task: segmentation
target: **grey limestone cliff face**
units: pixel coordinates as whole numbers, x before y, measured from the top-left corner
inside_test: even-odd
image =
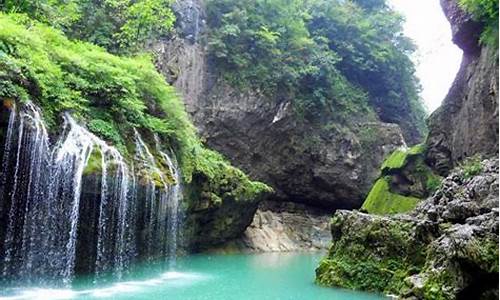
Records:
[[[298,202],[330,209],[360,207],[373,181],[379,174],[379,166],[385,155],[404,143],[400,128],[394,124],[383,123],[374,119],[355,119],[343,124],[333,122],[320,124],[297,119],[292,110],[291,99],[282,99],[279,94],[272,98],[263,96],[258,90],[242,92],[234,89],[223,81],[210,60],[203,42],[204,24],[203,1],[181,2],[177,10],[179,37],[156,45],[157,65],[168,81],[176,86],[184,98],[187,108],[195,124],[208,146],[222,153],[253,178],[269,184],[275,189],[275,199],[282,201]],[[192,23],[195,15],[200,26],[185,26]]]
[[[441,0],[442,7],[452,26],[453,40],[464,52],[461,66],[454,82],[440,108],[431,115],[428,121],[429,131],[427,160],[431,166],[442,174],[446,174],[459,162],[468,157],[476,155],[491,156],[498,154],[498,87],[499,81],[498,66],[498,49],[488,46],[480,46],[479,41],[479,36],[482,29],[482,25],[473,21],[470,16],[462,11],[454,0]]]

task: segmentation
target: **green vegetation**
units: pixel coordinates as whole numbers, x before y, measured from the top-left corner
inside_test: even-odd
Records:
[[[296,112],[311,119],[320,120],[326,117],[344,117],[359,112],[371,111],[370,104],[384,121],[400,123],[406,120],[418,126],[421,131],[424,127],[423,121],[425,113],[418,95],[419,87],[409,55],[415,47],[402,34],[402,18],[390,9],[384,1],[294,0],[259,0],[255,1],[209,0],[207,4],[209,26],[211,30],[208,41],[210,52],[225,79],[233,85],[242,89],[260,90],[266,94],[280,98],[292,99]]]
[[[472,177],[480,173],[483,169],[481,162],[482,161],[480,156],[474,156],[468,158],[459,165],[459,168],[462,170],[464,178],[467,179]]]
[[[398,149],[393,152],[389,157],[384,160],[381,170],[386,171],[392,169],[399,169],[403,167],[412,156],[416,156],[424,153],[425,149],[425,144],[420,144],[407,149]]]
[[[172,88],[168,86],[157,72],[148,57],[122,58],[109,54],[97,46],[80,42],[71,42],[59,32],[51,28],[17,15],[12,16],[0,15],[0,63],[2,70],[0,76],[4,87],[0,92],[3,98],[17,98],[22,101],[30,99],[39,103],[44,111],[44,116],[50,127],[54,126],[60,113],[70,110],[74,116],[88,121],[89,128],[102,137],[116,142],[118,146],[125,146],[118,135],[127,136],[133,127],[145,129],[178,141],[184,144],[192,144],[195,139],[195,134],[182,105]]]
[[[427,210],[420,210],[416,216],[376,216],[354,211],[339,211],[335,213],[331,223],[331,230],[333,239],[331,248],[316,270],[316,282],[323,285],[391,294],[404,299],[434,299],[438,300],[457,299],[465,295],[480,295],[479,298],[492,299],[496,297],[499,262],[498,234],[495,228],[495,217],[489,212],[477,212],[477,216],[494,222],[478,225],[465,225],[459,221],[446,221],[442,218],[428,219],[421,214],[427,214]],[[462,197],[449,197],[450,193],[462,193],[465,181],[450,189],[445,188],[439,191],[449,195],[436,198],[439,202],[428,200],[427,205],[441,205],[445,197],[449,203]],[[388,186],[380,179],[373,189],[383,189]],[[476,227],[467,236],[461,233],[468,226]],[[488,187],[489,183],[478,183],[481,186]],[[446,213],[439,212],[440,217]],[[490,297],[480,297],[486,294]]]
[[[437,175],[432,172],[428,172],[426,181],[425,186],[428,192],[429,191],[431,193],[435,192],[441,185],[441,183],[443,178]]]
[[[475,267],[482,272],[492,274],[493,279],[498,271],[498,239],[489,233],[486,237],[469,239],[455,252],[451,252],[448,257],[443,257],[443,252],[435,253],[438,243],[432,243],[432,236],[415,237],[415,233],[419,232],[418,225],[410,221],[384,218],[374,218],[367,222],[361,222],[357,223],[348,219],[339,219],[336,215],[332,221],[332,230],[348,230],[348,234],[344,235],[334,242],[327,255],[320,263],[316,271],[316,282],[323,285],[390,294],[403,296],[416,295],[418,299],[455,299],[457,291],[455,289],[464,285],[464,269],[456,260]],[[409,284],[408,277],[418,274],[422,281],[420,286]],[[354,226],[348,229],[344,226]]]
[[[0,95],[2,99],[14,99],[23,102],[30,100],[37,103],[42,109],[46,123],[51,131],[56,131],[61,119],[61,113],[68,111],[83,124],[88,124],[88,128],[98,136],[115,144],[127,156],[134,151],[132,138],[136,129],[151,141],[153,133],[158,135],[162,142],[175,150],[179,159],[185,182],[190,182],[194,174],[202,174],[212,184],[219,184],[223,177],[228,177],[231,182],[232,192],[237,193],[238,199],[249,198],[268,189],[264,184],[252,182],[240,171],[234,168],[218,154],[203,147],[195,132],[182,103],[174,91],[156,71],[149,57],[145,56],[129,57],[120,57],[109,54],[101,48],[87,43],[70,41],[59,31],[32,20],[23,15],[6,15],[0,13]]]
[[[91,154],[83,172],[84,175],[94,174],[101,173],[102,171],[102,155],[101,151],[97,148],[94,148]]]
[[[474,19],[484,24],[484,29],[481,35],[481,42],[492,46],[498,48],[499,26],[499,4],[497,0],[459,0],[459,4],[468,12],[471,13]]]
[[[484,273],[494,274],[498,274],[499,258],[498,237],[488,234],[483,238],[476,237],[469,240],[455,253],[450,254],[449,261],[461,261],[468,265],[475,266],[476,269]],[[459,267],[454,263],[448,263],[436,270],[436,264],[432,260],[424,265],[422,271],[430,275],[425,277],[420,293],[424,299],[437,299],[442,300],[455,298],[455,294],[454,287],[462,285],[463,278],[460,271],[455,268]],[[434,252],[433,247],[430,247],[429,256],[435,257],[440,255]]]
[[[386,158],[381,168],[381,176],[373,186],[363,204],[362,209],[370,213],[377,214],[389,214],[402,213],[410,211],[424,198],[438,189],[441,183],[442,178],[434,173],[430,167],[426,165],[424,160],[425,144],[420,144],[407,149],[397,149]],[[399,191],[393,191],[393,183]]]
[[[410,197],[404,196],[391,192],[389,188],[389,184],[385,178],[380,178],[375,184],[372,188],[364,203],[363,204],[362,209],[370,213],[375,214],[389,214],[402,213],[410,211],[419,203],[421,199],[414,197]]]
[[[399,295],[405,287],[404,278],[419,273],[424,264],[426,255],[425,244],[411,236],[411,227],[415,225],[409,223],[376,218],[368,222],[355,222],[351,223],[352,219],[344,219],[336,214],[332,220],[332,232],[348,230],[349,234],[345,234],[335,240],[325,259],[321,261],[316,271],[316,283],[327,286],[334,286],[352,289]],[[379,244],[375,241],[385,241]]]
[[[0,10],[9,13],[23,13],[35,20],[45,23],[62,30],[69,37],[91,42],[104,47],[113,52],[128,53],[140,51],[148,40],[154,39],[169,33],[173,26],[175,17],[170,7],[172,0],[20,0],[3,0],[0,6]]]
[[[406,159],[408,155],[406,151],[407,150],[397,149],[387,158],[385,159],[381,168],[382,170],[387,169],[398,169],[402,167],[403,167],[406,162]]]

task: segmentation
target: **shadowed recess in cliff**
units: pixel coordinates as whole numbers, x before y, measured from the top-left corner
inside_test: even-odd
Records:
[[[2,198],[2,227],[6,229],[2,237],[3,250],[2,275],[7,280],[38,282],[47,280],[68,283],[74,278],[76,265],[83,264],[81,260],[86,260],[86,268],[78,267],[80,271],[94,272],[98,275],[111,271],[119,278],[131,263],[143,257],[168,257],[169,261],[175,259],[177,240],[180,181],[177,170],[175,180],[163,180],[167,176],[163,171],[150,169],[155,166],[147,147],[137,132],[136,138],[138,142],[136,165],[131,167],[118,151],[76,123],[69,114],[65,114],[63,127],[58,138],[52,143],[38,108],[29,102],[17,111],[15,107],[11,108],[4,150],[3,172],[1,184]],[[96,193],[93,195],[88,191],[95,187],[85,185],[93,180],[99,182]],[[167,154],[162,152],[172,171],[178,169]],[[150,246],[146,250],[138,246],[146,243]],[[82,246],[81,239],[91,243]],[[161,179],[160,183],[155,182],[155,175]]]

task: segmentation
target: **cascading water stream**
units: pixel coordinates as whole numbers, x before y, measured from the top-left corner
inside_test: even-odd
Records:
[[[170,172],[175,180],[175,184],[170,187],[170,199],[168,203],[167,233],[170,242],[166,250],[167,256],[172,266],[175,263],[177,250],[178,238],[180,223],[179,211],[180,209],[179,205],[182,200],[182,187],[181,182],[182,178],[177,163],[172,160],[169,155],[161,150],[160,141],[157,135],[154,135],[157,152],[160,153],[167,164]]]
[[[6,182],[7,178],[7,173],[9,165],[10,153],[12,145],[12,138],[14,129],[14,125],[16,118],[16,109],[15,104],[9,108],[9,118],[6,137],[5,142],[4,150],[2,160],[2,172],[0,175],[0,196],[3,196]]]
[[[48,133],[43,123],[40,113],[36,107],[29,103],[19,113],[17,146],[12,187],[3,197],[10,200],[10,207],[4,249],[3,275],[24,278],[38,278],[49,275],[67,281],[71,280],[74,264],[77,226],[82,174],[92,148],[91,140],[79,134],[74,125],[65,136],[65,140],[56,144],[52,151],[50,150]]]
[[[148,222],[147,241],[147,246],[148,256],[151,258],[155,257],[155,253],[162,252],[162,245],[168,243],[165,224],[167,216],[165,207],[168,200],[167,194],[168,192],[168,184],[163,174],[156,164],[154,157],[138,132],[135,130],[136,152],[136,159],[147,171],[146,181],[147,181],[146,197],[149,206],[145,218]],[[156,190],[158,185],[161,190]],[[154,241],[159,241],[159,243],[155,243]]]
[[[64,123],[58,139],[52,146],[40,112],[33,104],[27,103],[18,112],[15,107],[11,108],[5,140],[0,181],[0,201],[2,218],[3,258],[1,265],[2,277],[7,280],[41,282],[47,279],[54,282],[70,283],[73,278],[78,261],[89,257],[90,264],[94,258],[94,266],[88,269],[98,275],[111,271],[118,277],[139,257],[157,257],[166,256],[176,258],[179,202],[181,198],[180,172],[167,154],[158,150],[176,181],[172,184],[158,166],[153,155],[138,133],[136,133],[136,164],[129,166],[120,152],[77,124],[68,114],[64,118]],[[82,197],[86,178],[94,178],[98,184],[98,196]],[[97,156],[100,161],[100,170],[90,174],[85,173],[90,159]],[[94,255],[85,253],[83,249],[88,249],[94,247]],[[148,215],[143,219],[137,215],[144,210]],[[146,238],[148,247],[147,254],[142,249]],[[96,210],[95,214],[88,210],[89,202]],[[148,237],[143,237],[143,230]]]
[[[156,150],[161,156],[172,177],[174,182],[169,183],[164,174],[159,167],[154,157],[146,144],[142,139],[139,133],[136,130],[135,134],[136,142],[137,160],[141,161],[144,166],[149,169],[149,174],[158,175],[156,183],[154,177],[149,178],[149,184],[147,193],[152,200],[150,203],[149,221],[151,222],[151,230],[148,241],[148,248],[150,252],[157,251],[163,252],[171,263],[175,261],[177,249],[177,243],[179,227],[179,203],[182,198],[181,180],[180,171],[169,156],[161,150],[159,139],[156,135],[154,137],[156,145]],[[153,249],[151,242],[155,236],[161,241],[163,240],[163,246],[158,249]],[[160,185],[159,196],[155,199],[157,185]],[[152,225],[156,219],[157,226]]]

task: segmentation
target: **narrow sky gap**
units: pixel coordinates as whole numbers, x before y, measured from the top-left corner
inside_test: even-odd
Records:
[[[405,34],[413,40],[418,47],[418,50],[412,58],[416,65],[416,73],[421,82],[422,88],[421,96],[429,113],[433,112],[441,103],[448,91],[458,70],[461,61],[462,51],[452,42],[450,25],[443,12],[440,5],[439,0],[388,0],[393,8],[402,14],[406,19],[404,30]]]

